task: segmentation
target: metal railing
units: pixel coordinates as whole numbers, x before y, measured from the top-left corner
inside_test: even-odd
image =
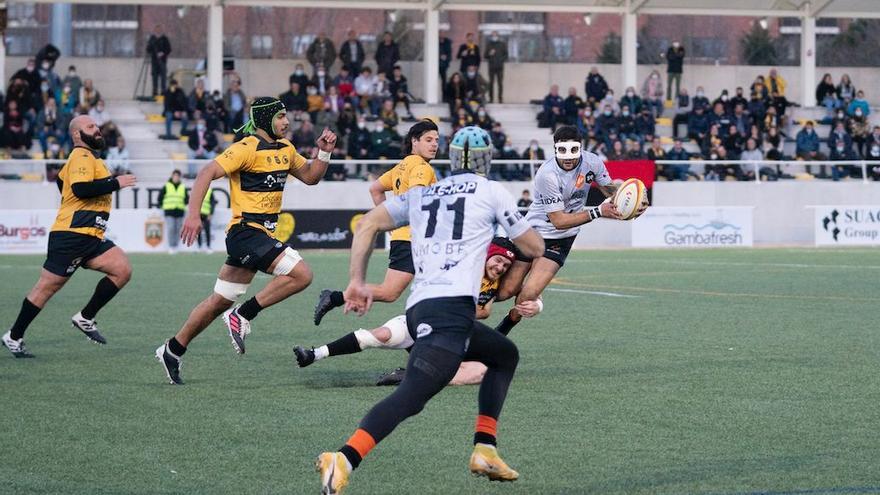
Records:
[[[761,161],[745,160],[656,160],[655,166],[676,165],[685,165],[690,170],[701,166],[706,167],[729,166],[739,166],[752,172],[754,176],[752,180],[757,183],[761,182],[762,169],[766,167],[774,170],[778,170],[783,167],[790,169],[797,169],[809,167],[834,167],[839,166],[849,168],[857,168],[861,173],[861,178],[864,183],[869,183],[868,168],[880,167],[880,161],[858,160],[837,161],[823,160],[810,161],[800,160]]]

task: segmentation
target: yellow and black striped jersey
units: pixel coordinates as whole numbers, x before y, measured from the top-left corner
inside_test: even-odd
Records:
[[[271,235],[274,231],[281,208],[283,190],[289,173],[304,166],[307,162],[306,158],[299,154],[293,145],[287,139],[280,139],[272,144],[257,136],[248,136],[228,147],[215,161],[225,170],[230,182],[230,199],[232,211],[232,218],[226,230],[236,224],[241,223],[262,230]]]
[[[103,160],[99,158],[90,150],[80,147],[73,149],[67,161],[60,171],[57,179],[62,195],[61,204],[55,222],[51,228],[51,232],[71,232],[93,236],[103,240],[112,204],[112,193],[102,195],[90,198],[79,198],[73,193],[72,186],[77,183],[105,180],[113,180]]]
[[[479,307],[485,307],[490,302],[494,300],[497,295],[498,287],[499,289],[500,279],[493,281],[484,276],[481,281],[480,291],[478,297],[478,301],[477,303]]]
[[[413,187],[431,185],[437,181],[433,168],[420,155],[409,155],[390,170],[383,174],[378,180],[386,190],[390,190],[396,195],[401,195]],[[391,241],[411,241],[410,227],[406,226],[391,231]]]

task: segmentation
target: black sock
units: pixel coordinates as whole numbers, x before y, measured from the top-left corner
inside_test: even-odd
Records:
[[[520,322],[512,320],[509,314],[504,317],[504,319],[496,326],[495,330],[503,334],[504,335],[508,335],[514,326],[515,326]]]
[[[81,315],[88,320],[93,320],[99,310],[113,298],[120,290],[109,277],[103,277],[98,283],[92,297],[85,307],[81,310]]]
[[[38,314],[42,308],[37,307],[26,298],[22,301],[22,306],[18,316],[10,331],[10,337],[14,340],[20,340],[23,336],[25,331],[29,325]]]
[[[337,307],[345,305],[344,294],[340,291],[332,291],[330,298],[333,307]]]
[[[356,469],[359,465],[362,460],[362,458],[358,452],[352,447],[348,445],[346,445],[339,449],[339,452],[343,453],[351,465],[352,469]]]
[[[253,320],[259,313],[263,308],[257,301],[255,296],[245,302],[238,310],[238,314],[244,318],[248,320]]]
[[[182,357],[186,352],[187,348],[180,343],[176,338],[177,337],[173,337],[168,341],[167,346],[168,350],[173,354],[178,357]]]
[[[328,351],[330,356],[342,355],[356,353],[361,351],[360,345],[354,333],[352,332],[332,342],[327,344]]]
[[[497,441],[495,436],[488,433],[480,432],[475,432],[474,437],[473,443],[475,444],[479,443],[491,445],[495,446],[497,445]]]

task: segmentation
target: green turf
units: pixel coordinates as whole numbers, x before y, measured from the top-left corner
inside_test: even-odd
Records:
[[[349,494],[718,494],[772,491],[812,493],[880,493],[880,382],[877,371],[880,354],[880,250],[755,249],[735,250],[575,252],[545,297],[545,313],[513,330],[522,358],[500,425],[500,452],[522,474],[519,482],[502,485],[471,477],[466,470],[476,406],[476,387],[449,388],[376,448],[353,477]],[[347,270],[346,253],[304,253],[315,274],[315,283],[304,293],[260,315],[243,358],[235,355],[219,321],[190,346],[182,372],[187,386],[169,387],[152,351],[177,329],[193,306],[210,292],[222,255],[133,255],[133,281],[98,317],[109,345],[94,346],[70,327],[69,317],[83,306],[99,276],[82,270],[36,319],[25,340],[38,359],[17,361],[0,348],[0,493],[163,494],[318,493],[313,461],[319,452],[340,447],[367,409],[391,390],[372,386],[376,374],[405,362],[404,352],[376,351],[321,362],[305,370],[294,367],[291,346],[322,344],[360,326],[371,327],[402,310],[402,303],[379,305],[363,319],[331,312],[318,329],[311,323],[314,301],[321,287],[343,287]],[[41,257],[1,256],[0,329],[12,323],[24,294],[36,280]],[[382,254],[376,254],[370,276],[377,279],[383,270]],[[586,294],[587,290],[639,297],[631,298]],[[499,319],[506,304],[497,306],[491,322]]]

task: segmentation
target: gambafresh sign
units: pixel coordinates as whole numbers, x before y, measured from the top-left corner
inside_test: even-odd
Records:
[[[814,217],[815,245],[820,246],[849,245],[880,245],[880,205],[852,205],[850,206],[820,206],[814,207],[815,213]]]
[[[740,247],[753,245],[753,218],[752,207],[651,207],[639,218],[632,222],[632,247]]]

